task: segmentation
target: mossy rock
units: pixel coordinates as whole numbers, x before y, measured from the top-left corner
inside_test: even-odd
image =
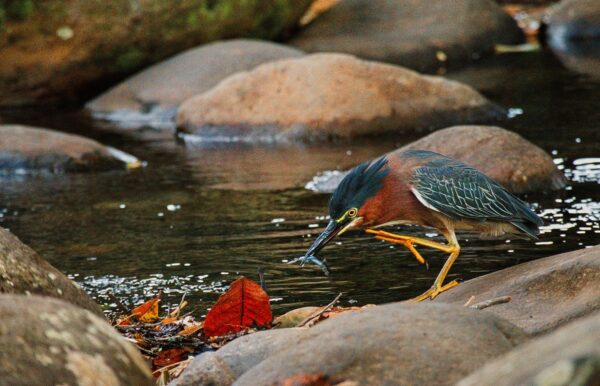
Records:
[[[311,2],[310,0],[223,0],[219,1],[197,0],[136,2],[117,0],[111,2],[51,0],[41,2],[15,1],[0,1],[0,55],[4,60],[0,61],[0,106],[28,105],[77,99],[82,95],[107,86],[107,80],[115,80],[185,49],[219,39],[246,37],[271,39],[283,36],[293,29]]]

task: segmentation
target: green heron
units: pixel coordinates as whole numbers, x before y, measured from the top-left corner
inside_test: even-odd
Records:
[[[304,256],[300,258],[302,265],[308,262],[320,266],[327,276],[329,271],[325,263],[315,256],[328,242],[352,228],[363,229],[378,239],[405,246],[422,263],[426,262],[414,245],[428,247],[450,254],[430,290],[411,300],[420,301],[428,298],[433,299],[439,294],[457,285],[456,279],[444,285],[444,280],[460,252],[460,247],[455,234],[456,230],[474,231],[487,236],[515,235],[535,238],[543,222],[524,202],[507,191],[499,184],[481,172],[458,161],[430,151],[409,150],[392,152],[378,159],[360,164],[349,172],[342,180],[332,195],[329,204],[330,221],[326,228],[313,243]],[[396,224],[410,224],[436,228],[448,240],[446,245],[427,239],[390,233],[375,228]]]

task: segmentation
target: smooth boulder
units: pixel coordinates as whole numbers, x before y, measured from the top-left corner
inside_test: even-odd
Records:
[[[569,41],[596,40],[600,38],[600,3],[595,0],[563,0],[557,6],[553,8],[548,18],[547,34],[551,45],[559,45],[568,43]]]
[[[42,258],[32,249],[23,243],[15,236],[4,228],[0,228],[0,293],[7,294],[27,294],[42,295],[57,298],[71,303],[88,310],[99,316],[103,315],[97,303],[92,299],[76,284]]]
[[[105,146],[93,140],[81,136],[63,133],[48,129],[17,125],[0,125],[0,172],[11,174],[17,172],[33,172],[38,171],[58,173],[67,172],[98,171],[113,169],[135,168],[141,166],[141,161],[133,156],[111,147]]]
[[[212,384],[216,386],[227,386],[232,384],[238,377],[270,356],[297,343],[307,331],[303,329],[288,328],[272,330],[261,331],[238,338],[227,344],[216,352],[203,353],[199,357],[195,358],[182,374],[174,381],[172,386],[192,386],[202,384]]]
[[[399,152],[413,149],[433,151],[456,159],[478,169],[501,184],[513,193],[521,193],[550,190],[558,190],[565,186],[565,177],[557,168],[551,156],[542,149],[517,134],[498,127],[484,126],[455,126],[437,131],[416,141],[406,145],[394,152]],[[307,188],[321,192],[332,192],[346,174],[339,172],[316,176]]]
[[[275,353],[242,375],[233,385],[240,386],[270,385],[298,374],[319,374],[330,378],[356,382],[361,385],[451,385],[489,360],[508,351],[525,340],[524,334],[513,325],[492,315],[461,307],[437,304],[417,304],[395,303],[344,314],[320,323],[306,332],[299,341],[287,348]]]
[[[464,304],[474,295],[473,304],[500,297],[511,296],[510,302],[486,308],[483,312],[490,313],[507,320],[522,328],[527,334],[539,334],[548,332],[572,320],[600,310],[600,245],[536,260],[521,264],[470,280],[447,292],[441,294],[433,301],[439,303]]]
[[[177,118],[178,130],[183,137],[190,134],[206,141],[271,141],[348,139],[386,134],[399,134],[409,131],[438,129],[458,122],[489,121],[504,117],[504,111],[468,86],[439,77],[425,76],[401,67],[362,60],[349,55],[337,54],[314,54],[295,59],[287,59],[264,64],[251,71],[239,73],[227,78],[209,91],[189,99],[180,106]]]
[[[96,117],[117,121],[135,119],[140,123],[150,124],[163,122],[167,123],[174,120],[177,108],[181,102],[191,97],[209,90],[224,78],[237,72],[250,70],[260,64],[279,59],[303,56],[302,51],[290,47],[265,41],[237,39],[239,40],[222,41],[193,48],[152,66],[118,84],[87,104],[86,108]]]
[[[455,66],[467,63],[484,55],[493,53],[495,44],[519,44],[524,40],[523,34],[513,19],[497,4],[491,0],[431,0],[427,1],[415,0],[343,0],[321,15],[291,41],[292,44],[308,52],[340,52],[352,54],[363,58],[398,64],[421,71],[430,72],[440,67]]]
[[[456,386],[587,386],[600,385],[600,312],[569,324],[551,333],[533,340],[489,362],[484,366],[459,382]]]
[[[217,1],[191,0],[174,2],[170,0],[136,1],[124,0],[100,1],[78,0],[16,0],[0,3],[0,106],[7,106],[58,103],[69,101],[79,102],[81,97],[108,86],[120,78],[187,49],[216,40],[239,37],[271,39],[288,35],[311,4],[312,0],[221,0]]]
[[[125,340],[106,322],[88,311],[56,299],[38,296],[0,295],[0,383],[13,386],[56,385],[150,386],[155,384],[151,376],[149,368],[133,345]]]

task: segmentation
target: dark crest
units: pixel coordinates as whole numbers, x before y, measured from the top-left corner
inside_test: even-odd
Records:
[[[375,195],[383,186],[383,179],[390,171],[387,165],[387,160],[385,156],[373,161],[365,162],[357,166],[348,173],[342,180],[332,195],[329,204],[329,210],[331,218],[335,220],[342,216],[349,209],[354,207],[359,208],[371,197]]]

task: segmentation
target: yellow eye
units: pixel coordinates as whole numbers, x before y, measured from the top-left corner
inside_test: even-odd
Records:
[[[352,218],[356,217],[357,213],[358,212],[356,208],[352,208],[347,212],[348,216],[348,217]]]

